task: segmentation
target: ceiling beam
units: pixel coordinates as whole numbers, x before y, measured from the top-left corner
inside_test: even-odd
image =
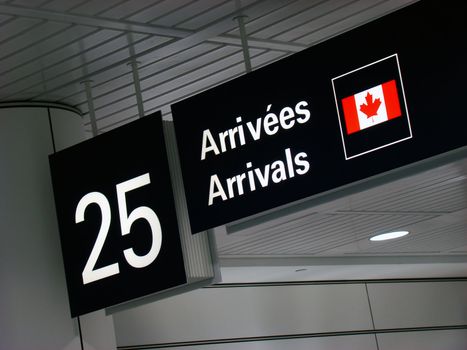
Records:
[[[94,17],[75,14],[57,12],[39,9],[35,9],[12,5],[0,5],[0,13],[9,15],[39,19],[56,22],[70,23],[97,28],[154,35],[181,39],[190,37],[196,35],[197,31],[154,25],[155,24],[140,23],[132,21],[111,19],[98,16]],[[289,52],[297,52],[306,48],[306,45],[270,40],[248,38],[249,45],[253,48],[258,48]],[[219,35],[211,38],[207,38],[206,41],[235,46],[241,46],[241,37],[232,35]],[[227,16],[230,20],[237,12],[233,12]],[[254,8],[252,5],[244,9]]]

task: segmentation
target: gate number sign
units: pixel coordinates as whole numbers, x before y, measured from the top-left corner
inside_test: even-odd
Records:
[[[162,235],[160,223],[156,214],[151,208],[143,206],[136,208],[128,215],[126,204],[126,192],[139,188],[150,183],[149,173],[145,174],[116,185],[118,207],[121,230],[121,234],[125,235],[130,233],[131,225],[138,219],[143,219],[148,222],[152,236],[151,246],[148,253],[142,256],[136,255],[132,248],[128,248],[123,251],[126,262],[136,268],[143,268],[149,265],[155,260],[159,253],[162,241]],[[77,224],[85,220],[84,215],[86,208],[93,203],[97,204],[100,208],[102,220],[96,240],[86,264],[82,272],[83,284],[90,283],[119,273],[119,264],[117,263],[97,268],[95,266],[109,231],[111,220],[111,211],[108,199],[101,192],[91,192],[83,196],[76,209],[75,220]]]
[[[49,156],[50,161],[59,228],[72,317],[185,284],[186,278],[176,217],[160,113],[156,113]]]

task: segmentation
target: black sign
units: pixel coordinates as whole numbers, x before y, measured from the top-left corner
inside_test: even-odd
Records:
[[[465,112],[464,108],[467,53],[467,7],[459,2],[422,1],[213,89],[175,104],[172,108],[192,230],[197,232],[245,217],[443,153],[466,145]]]
[[[50,156],[50,163],[72,317],[186,283],[186,278],[165,147],[160,112],[121,127]]]

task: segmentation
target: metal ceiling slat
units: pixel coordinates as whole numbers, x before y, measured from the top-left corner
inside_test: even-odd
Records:
[[[174,55],[176,53],[197,45],[212,37],[216,36],[227,31],[235,25],[231,19],[231,14],[228,14],[221,18],[214,24],[198,32],[183,39],[178,40],[161,47],[157,47],[157,49],[151,48],[134,57],[137,59],[145,54],[156,50],[160,58],[168,57]],[[109,65],[105,68],[96,71],[90,72],[88,74],[70,81],[68,83],[60,85],[49,91],[51,93],[66,86],[77,82],[84,79],[91,79],[93,74],[97,74],[113,67],[117,65],[124,64],[126,60],[121,60]],[[264,3],[259,3],[248,7],[248,10],[254,15],[260,14],[263,9]],[[286,0],[277,0],[276,3],[282,3]],[[278,55],[283,57],[283,54]]]
[[[38,71],[46,68],[66,58],[70,53],[70,42],[75,42],[82,39],[86,36],[92,33],[93,29],[89,28],[83,28],[71,27],[48,39],[28,47],[16,54],[0,61],[0,74],[2,74],[2,82],[0,86],[3,86],[12,83]],[[38,61],[43,64],[37,65]]]
[[[119,62],[128,58],[128,44],[126,36],[122,34],[87,51],[82,56],[78,56],[63,63],[63,65],[52,67],[46,72],[49,76],[47,78],[47,85],[50,90],[59,88],[62,84],[63,80],[78,79],[94,71],[104,69],[108,66],[109,62]],[[147,39],[147,35],[135,35],[135,42]]]
[[[295,42],[307,45],[311,45],[323,41],[366,23],[372,20],[394,11],[408,5],[409,2],[414,2],[419,0],[398,0],[388,1],[381,2],[373,3],[366,8],[357,13],[352,14],[339,19],[332,23],[322,23],[322,25],[319,29],[315,30],[310,33],[295,39]]]
[[[46,3],[41,6],[41,9],[49,11],[60,12],[65,12],[82,4],[86,2],[87,0],[53,0],[51,1]]]
[[[105,11],[110,10],[126,0],[104,0],[106,1],[98,0],[91,0],[79,5],[79,6],[72,8],[69,12],[82,15],[89,16],[96,16]]]
[[[22,85],[17,87],[21,92],[14,93],[15,99],[20,101],[24,99],[24,100],[28,100],[31,96],[35,95],[40,92],[44,92],[45,90],[43,85],[36,82],[40,82],[42,78],[41,72],[38,72],[28,76],[20,82]],[[10,88],[0,88],[0,99],[7,101],[12,95]],[[34,88],[30,87],[34,85]]]
[[[154,6],[164,0],[139,0],[137,1],[125,1],[119,5],[116,6],[101,13],[100,16],[107,18],[116,19],[116,20],[125,18],[127,19],[138,13],[143,11],[152,6]]]
[[[131,31],[137,33],[142,33],[173,37],[184,37],[192,33],[183,30],[146,24],[141,24],[137,22],[132,22],[125,20],[115,20],[94,16],[86,16],[69,13],[62,13],[40,9],[27,8],[8,5],[0,5],[0,13],[35,19],[40,19],[53,22],[84,25],[99,28],[119,30],[123,32]]]
[[[403,227],[416,224],[433,218],[433,216],[417,216],[395,216],[391,217],[387,216],[378,220],[377,218],[372,222],[370,221],[361,228],[362,233],[353,238],[353,239],[342,234],[341,239],[334,239],[319,246],[313,247],[312,253],[314,254],[321,253],[353,243],[357,243],[362,240],[366,240],[371,236],[378,232],[385,232]],[[357,251],[355,252],[360,252],[360,247]]]
[[[290,42],[283,42],[272,40],[259,39],[248,37],[248,46],[251,48],[257,48],[274,50],[288,52],[290,53],[299,52],[307,48],[307,46]],[[241,38],[233,35],[223,35],[209,39],[209,42],[220,43],[229,45],[242,46]]]
[[[396,205],[401,211],[408,210],[414,210],[422,212],[430,212],[434,210],[438,212],[446,212],[446,213],[458,210],[465,207],[465,203],[462,202],[463,194],[458,191],[462,188],[459,186],[450,186],[444,189],[430,190],[416,197],[407,197],[400,201],[396,201],[391,207],[390,203],[381,205],[380,210],[390,210]]]
[[[48,64],[44,66],[48,68],[56,64],[61,64],[67,61],[81,56],[83,52],[85,52],[94,48],[103,42],[107,42],[116,38],[120,33],[115,31],[105,30],[98,30],[83,38],[76,42],[72,42],[68,45],[56,51],[54,51],[44,56],[43,59]],[[80,91],[82,87],[80,85],[69,84],[59,91],[65,95],[68,90],[72,90],[73,92]],[[51,92],[47,91],[46,93],[35,97],[39,99],[45,99],[50,98]],[[75,87],[79,85],[79,88]]]
[[[423,192],[414,192],[402,195],[398,198],[393,196],[387,200],[377,200],[365,206],[353,207],[356,211],[378,211],[382,212],[387,211],[397,210],[397,212],[433,212],[434,208],[433,204],[435,204],[436,209],[436,213],[448,212],[458,210],[457,208],[462,208],[462,194],[459,194],[458,189],[450,187],[452,188],[440,189],[442,190],[441,194],[435,192],[431,189],[428,189]]]
[[[159,60],[151,55],[139,57],[142,64],[140,71],[141,76],[143,80],[147,77],[166,72],[172,71],[172,69],[183,63],[210,53],[210,52],[219,48],[219,46],[206,43],[207,44],[202,44],[181,52],[171,57]],[[106,95],[114,91],[125,84],[119,83],[119,79],[127,80],[129,78],[130,74],[126,67],[120,66],[95,76],[95,78],[99,83],[95,84],[94,87],[95,98],[106,98]],[[86,104],[86,100],[83,99],[77,104],[79,109]]]
[[[12,3],[17,6],[37,7],[39,7],[48,2],[50,1],[48,0],[37,0],[33,1],[29,0],[15,0],[10,3]]]
[[[441,234],[432,235],[431,237],[426,237],[422,240],[412,242],[394,247],[390,249],[386,247],[384,248],[365,251],[365,253],[382,253],[389,254],[401,253],[422,254],[435,253],[444,254],[457,247],[467,244],[467,238],[466,240],[465,230],[458,230],[456,233],[452,228],[449,231],[450,237],[449,241]]]
[[[245,19],[246,31],[249,36],[254,37],[261,38],[261,36],[256,36],[255,33],[282,21],[286,18],[302,11],[307,8],[314,5],[318,0],[309,1],[311,0],[295,0],[290,2],[284,6],[270,9],[266,12],[261,15],[254,18],[248,17]],[[236,28],[229,32],[229,34],[239,36],[240,34],[238,28]]]
[[[65,30],[72,25],[63,23],[51,22],[44,22],[35,26],[33,31],[29,30],[17,36],[13,37],[9,40],[1,44],[2,48],[0,55],[0,60],[10,56],[15,54],[24,49],[40,41],[45,40],[61,31]]]
[[[3,26],[9,21],[13,21],[15,18],[12,16],[11,16],[0,14],[0,29],[2,29],[2,25]]]
[[[310,27],[304,31],[302,27],[299,25],[292,27],[287,32],[277,33],[273,38],[288,38],[288,40],[293,40],[299,42],[302,37],[311,35],[312,33],[326,30],[326,28],[333,28],[336,24],[340,25],[342,21],[357,15],[362,12],[367,11],[369,7],[376,7],[386,0],[375,1],[369,6],[366,0],[359,0],[357,1],[353,1],[342,6],[337,2],[337,7],[333,10],[323,13],[321,16],[314,19]],[[345,30],[352,29],[355,25],[354,20],[351,26],[345,28]],[[335,31],[331,31],[332,34],[327,34],[327,36],[334,35]]]
[[[197,67],[193,67],[192,62],[188,62],[187,71],[182,74],[174,74],[171,78],[166,80],[165,82],[159,83],[153,80],[157,84],[146,87],[143,93],[143,97],[149,99],[160,94],[160,91],[173,91],[177,89],[188,81],[194,81],[200,77],[208,77],[212,74],[219,72],[225,67],[229,67],[243,62],[243,55],[237,48],[226,48],[208,65],[200,60]],[[251,54],[257,56],[265,51],[260,50],[256,50]],[[144,85],[147,85],[145,80]]]
[[[21,17],[17,18],[11,16],[7,16],[12,19],[0,25],[0,43],[2,46],[4,42],[15,40],[21,35],[26,33],[33,28],[43,23],[40,19],[22,18]]]
[[[212,65],[211,69],[216,70],[216,63],[222,60],[222,64],[229,64],[225,59],[231,59],[232,57],[240,52],[238,48],[226,47],[219,47],[186,61],[162,70],[154,70],[153,74],[145,76],[141,83],[146,96],[147,95],[151,95],[151,90],[156,90],[163,91],[172,90],[174,85],[179,86],[176,81],[183,83],[183,80],[192,80],[196,74],[196,76],[206,76],[210,74],[204,71]],[[210,65],[206,65],[206,61],[210,61]],[[168,84],[167,89],[166,90],[164,84]],[[152,65],[146,68],[150,69],[153,67]]]
[[[336,231],[328,233],[332,236],[340,234],[344,237],[338,241],[339,244],[326,242],[326,244],[319,246],[317,245],[313,248],[319,251],[326,250],[364,239],[368,239],[372,235],[378,232],[395,229],[401,226],[411,225],[435,217],[434,215],[424,215],[420,214],[404,215],[389,214],[373,215],[368,215],[360,214],[358,215],[354,215],[349,218],[345,215],[338,219],[342,220],[340,227],[337,227]],[[349,225],[345,222],[350,219]],[[350,237],[352,233],[353,237]]]
[[[117,101],[133,93],[134,93],[133,83],[131,73],[128,66],[123,67],[118,73],[122,73],[117,76],[109,82],[96,84],[96,92],[94,95],[94,105],[98,108],[109,103],[109,101]],[[78,103],[75,103],[75,107],[79,109],[83,114],[88,113],[85,96],[81,96]],[[80,95],[82,93],[77,93],[72,96]]]
[[[329,249],[330,248],[334,248],[361,240],[366,238],[373,232],[373,228],[377,230],[382,227],[386,227],[389,225],[395,225],[411,223],[414,219],[414,218],[401,217],[401,218],[386,216],[382,218],[370,218],[365,222],[349,224],[342,222],[338,226],[334,225],[333,229],[322,233],[322,238],[314,241],[308,240],[306,236],[292,242],[286,242],[286,246],[281,249],[276,248],[275,252],[278,254],[308,254],[312,255],[320,253]]]
[[[218,85],[244,74],[243,62],[230,67],[228,67],[218,72],[207,77],[202,78],[197,81],[187,81],[185,85],[181,86],[177,89],[145,101],[145,109],[148,114],[161,109],[166,108],[171,104],[200,92]],[[285,54],[282,53],[274,52],[265,52],[265,53],[256,57],[252,57],[253,64],[258,67],[262,65],[278,59]],[[109,130],[122,123],[113,123],[110,119],[105,126],[101,130],[105,131]],[[130,114],[128,114],[128,121],[134,117]]]
[[[412,176],[385,186],[387,193],[383,198],[376,196],[378,189],[366,191],[365,192],[356,194],[351,197],[351,209],[358,210],[375,206],[381,201],[394,203],[396,202],[405,196],[409,196],[413,197],[423,191],[432,191],[433,189],[443,185],[447,181],[458,176],[460,172],[456,169],[451,169],[448,165],[428,172],[423,172],[424,177],[416,176]]]
[[[179,72],[178,75],[184,74],[191,70],[191,71],[199,69],[201,63],[197,63],[197,61],[201,61],[207,57],[211,51],[206,52],[208,53],[199,54],[198,57],[192,56],[187,57],[183,63],[172,65],[173,69],[167,67],[157,71],[152,65],[150,66],[141,67],[140,72],[140,80],[143,91],[153,88],[155,84],[161,85],[177,77],[174,71]],[[113,101],[123,98],[121,89],[125,89],[133,94],[134,93],[132,80],[129,77],[129,73],[127,68],[125,81],[126,85],[120,85],[114,79],[105,84],[108,86],[106,93],[102,93],[103,89],[102,85],[97,85],[96,90],[101,94],[95,98],[95,104],[98,109],[113,105]],[[183,64],[185,64],[189,67],[184,70]],[[78,108],[84,107],[84,101],[83,105],[79,105]],[[226,57],[230,52],[225,54]],[[154,80],[154,84],[150,83]],[[220,55],[217,52],[216,55]]]
[[[144,9],[144,10],[132,15],[126,19],[137,22],[148,23],[156,19],[161,17],[174,11],[178,8],[187,5],[195,0],[179,0],[175,2],[172,0],[164,0],[154,4],[153,6]]]
[[[300,220],[289,222],[284,225],[278,225],[279,229],[268,229],[258,232],[253,235],[245,237],[244,241],[239,241],[225,245],[220,243],[219,247],[224,250],[235,249],[246,246],[254,246],[260,244],[272,244],[279,241],[283,241],[285,231],[288,239],[295,240],[297,236],[301,235],[303,231],[309,232],[310,228],[320,229],[321,227],[325,227],[330,223],[335,223],[335,216],[326,214],[317,214],[315,213],[309,217],[301,218]],[[308,235],[310,239],[312,235]]]
[[[281,250],[287,249],[289,250],[295,247],[302,247],[304,243],[316,246],[321,242],[325,241],[342,231],[347,232],[349,236],[354,229],[354,223],[350,220],[334,215],[329,215],[326,219],[315,222],[311,222],[305,227],[290,229],[284,231],[274,239],[269,238],[261,241],[261,250],[265,250],[269,249],[269,252],[275,251],[279,255]],[[245,247],[242,247],[244,253],[251,253],[255,247],[253,246],[245,250]]]
[[[146,103],[148,110],[161,109],[190,96],[219,85],[244,74],[245,74],[243,61],[243,57],[238,61],[240,62],[229,67],[222,67],[215,73],[202,77],[196,81],[189,81],[178,87],[174,90],[146,101]],[[257,55],[252,54],[252,63],[254,67],[269,63],[284,55],[283,53],[279,52],[263,51],[264,53]]]
[[[328,0],[326,1],[317,1],[311,2],[307,1],[303,1],[297,4],[296,9],[285,16],[275,21],[275,23],[269,24],[262,28],[257,28],[256,30],[252,30],[251,35],[255,37],[266,39],[275,38],[304,24],[306,24],[310,32],[320,21],[327,21],[329,17],[339,16],[339,13],[345,13],[345,9],[356,1],[354,0]]]
[[[465,235],[465,222],[459,222],[461,223],[449,224],[444,224],[442,228],[438,226],[431,229],[420,232],[415,232],[410,235],[405,237],[404,240],[399,241],[395,241],[383,242],[377,246],[370,249],[366,249],[365,251],[396,251],[396,250],[400,251],[405,246],[409,246],[418,245],[420,242],[432,240],[437,237],[445,240],[445,235],[446,231],[453,232],[460,232],[464,234],[467,241],[467,235]]]
[[[223,14],[228,13],[235,11],[235,4],[233,0],[226,0],[221,4],[214,7],[210,7],[208,10],[191,17],[186,18],[182,21],[176,24],[178,28],[190,30],[198,30],[205,25],[214,21],[218,18],[223,16]],[[250,4],[251,2],[254,0],[250,0]]]
[[[284,28],[275,28],[275,33],[272,37],[278,40],[285,39],[283,40],[293,41],[305,35],[307,35],[328,25],[338,22],[346,18],[367,10],[371,6],[377,6],[386,0],[373,1],[369,7],[368,1],[362,0],[341,1],[335,0],[334,1],[330,1],[319,7],[320,10],[317,14],[314,10],[309,14],[303,13],[298,15],[293,18],[288,20],[288,25]],[[307,24],[306,18],[311,16],[312,22]]]
[[[173,91],[178,89],[180,85],[186,84],[187,81],[193,81],[195,76],[198,79],[203,76],[208,76],[222,70],[223,67],[234,64],[242,61],[242,54],[227,54],[218,61],[206,66],[197,67],[197,69],[191,69],[189,73],[184,74],[179,77],[175,77],[154,87],[145,88],[142,92],[143,98],[144,101],[148,100],[148,96],[151,98],[158,96],[157,91]],[[113,110],[119,105],[114,103],[113,104],[109,104],[98,110],[104,117],[113,113],[109,112]],[[141,85],[146,86],[145,81],[143,80]]]
[[[219,6],[228,1],[233,1],[231,0],[198,0],[177,8],[176,10],[170,13],[158,18],[151,21],[151,23],[159,25],[173,27],[177,27],[178,24],[197,16],[209,10],[210,8]]]
[[[262,241],[265,237],[263,236],[268,236],[267,242],[274,242],[274,235],[278,232],[287,232],[288,238],[293,239],[293,235],[297,227],[311,230],[315,224],[314,230],[321,230],[323,221],[318,224],[306,217],[307,216],[277,224],[273,228],[267,229],[263,235],[258,235],[263,231],[248,230],[247,232],[248,236],[254,236],[257,241]],[[346,221],[357,215],[366,215],[366,212],[356,213],[351,210],[346,210],[345,214],[342,214],[340,210],[347,209],[347,201],[340,200],[333,210],[337,210],[336,214],[340,216],[333,216],[333,218],[345,218]],[[432,213],[422,213],[412,212],[405,214],[405,216],[421,215],[425,217],[431,217]],[[383,212],[379,213],[373,213],[377,217],[391,216],[395,213],[387,212]],[[324,214],[333,214],[332,212],[320,211]],[[371,205],[366,209],[372,209]],[[402,216],[405,213],[398,213]],[[316,216],[316,213],[312,214]]]
[[[55,88],[53,87],[62,85],[64,80],[65,80],[71,76],[73,80],[75,79],[81,81],[80,76],[85,76],[89,67],[99,64],[103,67],[107,66],[108,62],[105,62],[105,58],[108,57],[105,50],[111,47],[114,50],[111,55],[115,54],[115,50],[121,56],[123,56],[123,52],[119,48],[125,49],[125,37],[123,34],[112,38],[107,42],[94,45],[94,47],[84,52],[84,56],[79,54],[70,59],[65,60],[61,65],[55,65],[47,70],[45,71],[50,77],[45,77],[41,80],[47,79],[46,83],[49,92]],[[12,92],[10,96],[14,96],[14,94],[22,92],[22,82],[11,84],[8,87]],[[39,83],[30,87],[32,87],[44,84],[44,80]],[[71,64],[76,64],[72,67],[66,67]],[[36,98],[40,98],[42,94],[38,94]],[[89,63],[85,61],[89,59]],[[141,37],[144,38],[143,34]]]
[[[121,64],[117,65],[108,69],[101,69],[99,74],[92,75],[92,79],[93,79],[96,85],[92,88],[97,90],[97,94],[100,94],[99,89],[99,85],[104,82],[110,81],[128,73],[128,67],[126,66],[126,62],[122,62]],[[95,65],[103,65],[102,61],[110,57],[99,57],[98,52],[93,52],[93,55],[98,57],[94,61],[88,62],[87,69],[99,69],[99,66]],[[70,86],[65,86],[59,91],[63,91],[64,98],[69,98],[75,95],[80,93],[80,89],[75,89]],[[140,45],[145,46],[149,43],[154,43],[154,37],[151,38],[144,37],[138,42],[136,42],[136,49]],[[127,51],[127,47],[122,46],[117,54],[124,55]],[[119,36],[120,40],[126,40],[124,35]],[[82,103],[81,100],[76,103]],[[164,38],[158,38],[162,40]],[[38,96],[39,99],[42,96]]]
[[[296,230],[290,227],[285,227],[289,222],[284,224],[284,235],[275,239],[274,228],[261,235],[257,232],[253,235],[257,242],[251,245],[252,249],[248,251],[244,249],[240,251],[240,247],[247,248],[249,243],[252,243],[252,237],[245,238],[240,242],[235,242],[234,244],[220,245],[222,254],[239,255],[263,254],[272,255],[277,254],[282,256],[285,255],[322,254],[329,249],[334,250],[336,246],[352,244],[352,242],[356,242],[355,238],[351,238],[342,237],[342,232],[336,231],[321,232],[320,228],[316,224],[315,229],[320,231],[321,236],[317,237],[309,232],[303,232],[303,225],[298,226]],[[394,220],[390,211],[381,213],[374,213],[368,219],[377,220],[376,222],[369,222],[369,228],[373,229],[386,220],[387,224],[407,226],[410,222],[412,226],[436,217],[432,215],[421,215],[416,213],[398,214],[399,220]],[[446,175],[446,168],[441,170],[428,173],[436,178],[437,190],[433,191],[437,196],[440,201],[448,200],[453,197],[449,186],[439,186],[439,183],[453,177],[449,174],[442,178],[439,173]],[[420,187],[426,190],[432,181],[426,181],[426,176],[422,176],[422,182],[419,175],[414,177],[400,181],[398,185],[392,187],[398,187],[402,193],[413,186],[421,183]],[[370,190],[354,195],[365,198],[371,198],[382,197],[377,194],[383,192],[393,194],[393,190],[387,190],[383,187],[376,190]],[[340,237],[338,241],[331,241],[329,245],[317,246],[316,241],[321,240],[328,236],[333,236]],[[336,205],[328,206],[324,208],[335,210],[339,210],[344,207],[349,208],[348,201],[338,200]],[[462,198],[463,191],[455,191],[454,194],[461,193],[459,201],[464,205],[461,207],[466,207],[465,192]],[[288,247],[293,244],[292,250],[280,250],[285,241]],[[346,224],[341,222],[336,226],[341,230],[346,230]],[[348,210],[345,215],[353,215],[352,210]],[[400,209],[395,202],[392,207]],[[464,178],[457,173],[455,175],[464,180]],[[365,234],[369,235],[373,232],[368,230]],[[361,252],[355,250],[354,254],[360,254]],[[400,183],[403,183],[405,187],[400,188]],[[363,211],[360,215],[366,215]],[[413,220],[416,214],[416,221]]]
[[[412,190],[408,188],[404,191],[397,191],[397,193],[391,193],[386,197],[382,198],[376,197],[370,198],[363,203],[352,203],[352,210],[369,210],[382,211],[389,210],[396,207],[398,211],[405,211],[426,212],[430,211],[434,202],[437,208],[437,211],[446,212],[452,211],[452,207],[462,206],[462,193],[458,192],[462,188],[462,184],[448,184],[442,188],[438,186],[434,187],[430,186]],[[442,205],[443,197],[448,197],[446,205]]]
[[[237,246],[241,246],[244,248],[246,243],[249,246],[263,245],[274,246],[282,246],[284,240],[288,240],[292,242],[297,242],[305,235],[307,240],[314,241],[320,240],[327,235],[329,230],[332,230],[337,227],[341,227],[342,223],[340,220],[341,217],[335,214],[321,213],[314,213],[310,216],[306,216],[296,220],[287,221],[283,224],[257,232],[253,235],[248,234],[247,242],[237,242],[233,245],[231,244],[226,246],[222,245],[223,248],[228,249],[232,249]],[[346,219],[345,225],[353,225],[350,221]]]
[[[365,215],[355,215],[352,217],[347,216],[331,215],[328,219],[310,223],[305,229],[294,229],[288,228],[282,232],[280,236],[273,237],[269,237],[268,232],[257,238],[255,242],[248,248],[249,245],[240,243],[243,254],[251,254],[259,250],[268,251],[268,255],[274,252],[278,254],[290,254],[294,249],[303,250],[311,250],[307,247],[313,246],[313,253],[325,249],[328,244],[335,246],[336,242],[340,244],[346,244],[361,239],[374,231],[368,231],[368,227],[377,227],[384,226],[390,223],[398,224],[396,218],[405,224],[414,220],[424,219],[428,216],[417,216],[417,218],[405,216],[386,215],[366,217]],[[227,252],[224,247],[223,253]]]
[[[288,230],[294,227],[304,227],[309,224],[315,220],[321,220],[319,215],[332,215],[332,213],[324,213],[316,211],[311,211],[304,214],[299,215],[290,219],[282,217],[281,219],[276,219],[270,223],[262,224],[257,227],[255,226],[249,229],[247,229],[240,235],[247,235],[251,237],[258,235],[262,233],[267,232],[273,235],[282,231]],[[235,237],[241,234],[236,234],[230,235],[227,237]]]

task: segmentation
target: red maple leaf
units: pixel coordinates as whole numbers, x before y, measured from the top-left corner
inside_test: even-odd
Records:
[[[365,97],[366,103],[360,105],[360,111],[368,116],[366,117],[369,118],[377,115],[377,112],[381,104],[380,98],[375,99],[374,101],[373,96],[373,95],[368,92],[367,91],[367,95]]]

